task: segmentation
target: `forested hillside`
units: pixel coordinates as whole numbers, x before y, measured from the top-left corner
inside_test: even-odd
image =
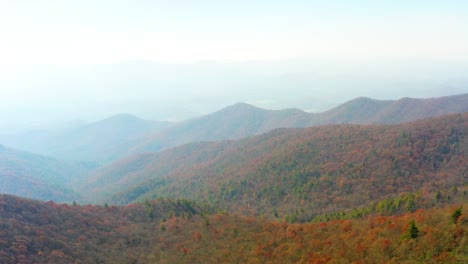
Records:
[[[6,195],[0,195],[0,262],[6,264],[29,263],[308,263],[464,263],[468,262],[467,218],[466,204],[418,211],[398,216],[383,216],[375,215],[360,219],[301,224],[292,224],[230,214],[214,214],[193,202],[164,199],[121,207],[58,204],[51,202],[39,202]]]
[[[91,176],[82,190],[90,197],[102,198],[118,191],[108,202],[122,204],[161,197],[196,199],[226,210],[299,221],[307,221],[322,213],[329,213],[367,205],[387,198],[396,199],[401,196],[432,201],[437,193],[441,193],[440,202],[465,191],[467,183],[467,165],[465,150],[468,114],[458,114],[398,125],[334,125],[302,129],[281,129],[263,135],[237,141],[215,142],[191,144],[154,154],[142,154],[116,163]]]
[[[161,200],[121,207],[111,207],[103,206],[58,204],[53,202],[42,202],[6,195],[0,195],[0,263],[4,264],[31,263],[135,263],[138,259],[140,263],[146,263],[146,257],[153,251],[153,247],[163,241],[161,222],[179,221],[192,218],[192,216],[207,211],[193,202],[185,201]]]

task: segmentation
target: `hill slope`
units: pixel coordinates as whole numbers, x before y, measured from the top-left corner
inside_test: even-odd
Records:
[[[79,195],[71,191],[73,184],[82,176],[88,172],[87,168],[83,165],[62,162],[52,158],[15,150],[4,147],[0,145],[0,193],[6,193],[42,200],[69,201],[80,199]]]
[[[331,212],[368,204],[376,200],[422,190],[427,194],[466,187],[467,162],[464,152],[468,122],[468,113],[448,116],[399,125],[334,125],[302,129],[281,129],[262,135],[237,141],[211,142],[190,144],[153,154],[141,154],[106,167],[91,176],[82,190],[90,197],[102,198],[120,191],[111,201],[117,203],[128,203],[136,200],[166,196],[180,198],[199,199],[220,207],[269,215],[290,216],[306,220],[320,213]]]

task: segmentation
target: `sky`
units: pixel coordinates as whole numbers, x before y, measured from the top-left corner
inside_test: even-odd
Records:
[[[187,1],[175,0],[171,1],[129,0],[2,0],[0,6],[0,28],[3,40],[0,45],[2,64],[66,64],[115,63],[131,60],[147,60],[172,63],[183,62],[194,62],[202,60],[233,61],[299,58],[317,56],[348,57],[386,57],[391,56],[433,58],[468,58],[468,29],[468,2],[451,0],[439,1],[402,1],[349,1],[316,1],[312,0],[296,1],[233,1],[211,0]]]
[[[316,1],[312,0],[296,1],[243,1],[201,0],[197,1],[101,0],[0,0],[0,128],[7,124],[46,123],[78,119],[91,120],[122,112],[128,112],[152,119],[180,119],[214,110],[240,100],[268,108],[299,107],[305,110],[320,111],[357,96],[368,96],[380,99],[394,99],[405,96],[426,97],[467,92],[468,34],[468,1],[395,0],[391,1]]]

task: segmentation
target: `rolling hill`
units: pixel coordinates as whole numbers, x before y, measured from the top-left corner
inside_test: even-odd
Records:
[[[236,141],[208,142],[189,144],[157,153],[140,154],[117,162],[100,170],[91,176],[81,189],[87,196],[102,199],[106,197],[112,203],[125,204],[140,200],[164,197],[195,199],[207,202],[217,207],[241,212],[308,220],[320,213],[334,212],[360,206],[367,206],[373,201],[389,198],[395,199],[400,195],[430,196],[438,192],[451,196],[466,187],[468,171],[464,151],[467,130],[468,114],[464,113],[396,125],[335,125],[298,129],[280,129],[262,135]],[[120,192],[112,197],[108,195]]]
[[[72,187],[80,177],[88,173],[89,169],[83,164],[75,164],[59,161],[53,158],[38,155],[8,148],[0,145],[0,193],[14,194],[19,196],[43,200],[68,201],[79,200],[80,196],[76,192],[72,191]]]

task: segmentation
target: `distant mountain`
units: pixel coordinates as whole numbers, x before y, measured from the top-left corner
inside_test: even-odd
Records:
[[[367,124],[375,123],[386,124],[393,124],[407,122],[426,118],[435,117],[447,114],[468,112],[468,94],[449,96],[446,97],[423,99],[403,98],[397,101],[385,100],[378,100],[362,97],[347,102],[335,108],[317,115],[321,124],[344,123]]]
[[[53,133],[42,131],[32,132],[3,138],[3,143],[13,147],[72,161],[82,161],[98,163],[104,163],[127,155],[129,150],[140,137],[172,125],[168,122],[159,122],[144,120],[128,114],[121,114],[93,123],[60,133]]]
[[[378,120],[376,122],[376,115],[396,102],[391,100],[377,100],[365,97],[359,97],[343,104],[328,111],[319,114],[316,122],[323,124],[346,123],[354,123],[358,124],[367,123],[385,123]]]
[[[214,113],[179,123],[173,126],[155,133],[146,138],[132,150],[135,152],[146,151],[157,151],[187,143],[202,141],[213,141],[231,139],[238,139],[263,133],[279,127],[300,127],[307,126],[310,122],[311,114],[295,109],[278,110],[274,111],[261,109],[245,103],[237,103]]]
[[[98,199],[109,198],[111,193],[121,192],[108,201],[124,204],[140,200],[162,197],[186,198],[202,200],[221,208],[236,208],[241,211],[248,210],[271,215],[277,210],[280,215],[298,214],[302,219],[309,220],[316,214],[367,205],[374,201],[401,194],[422,191],[429,193],[444,192],[451,188],[456,190],[467,184],[467,167],[464,151],[468,121],[468,113],[464,113],[397,125],[333,125],[301,129],[280,129],[258,136],[237,141],[207,142],[186,145],[152,154],[141,154],[120,161],[100,170],[89,178],[86,185],[81,188],[87,197]]]
[[[59,161],[53,158],[37,155],[8,148],[0,145],[0,193],[4,193],[42,200],[66,201],[79,200],[80,198],[78,194],[72,191],[72,187],[79,178],[89,171],[84,164],[73,164]]]
[[[308,113],[297,109],[267,110],[243,103],[238,103],[211,114],[177,123],[159,122],[144,120],[131,115],[117,115],[97,122],[59,133],[52,133],[45,131],[33,131],[23,134],[5,137],[0,137],[0,143],[19,149],[67,160],[92,162],[98,165],[106,164],[132,154],[149,151],[154,152],[193,142],[208,141],[233,140],[261,134],[279,128],[299,128],[330,124],[394,124],[453,113],[462,113],[468,111],[468,94],[428,99],[413,99],[405,98],[395,101],[381,101],[368,98],[357,98],[328,111],[321,113]]]
[[[170,122],[157,122],[144,120],[128,114],[123,114],[111,117],[74,130],[62,135],[54,137],[48,152],[46,154],[70,160],[79,160],[90,161],[107,162],[126,155],[126,151],[133,145],[135,140],[148,133],[156,131],[169,126]]]
[[[359,98],[352,100],[326,112],[314,114],[305,112],[298,109],[272,110],[266,110],[243,103],[239,103],[228,107],[209,115],[179,123],[171,127],[159,131],[145,138],[134,148],[132,152],[151,151],[157,151],[192,142],[237,139],[260,134],[279,128],[298,128],[329,124],[390,124],[406,122],[453,113],[459,113],[468,112],[468,94],[427,99],[415,99],[405,98],[395,101],[388,100],[384,101],[375,100],[368,98]]]

